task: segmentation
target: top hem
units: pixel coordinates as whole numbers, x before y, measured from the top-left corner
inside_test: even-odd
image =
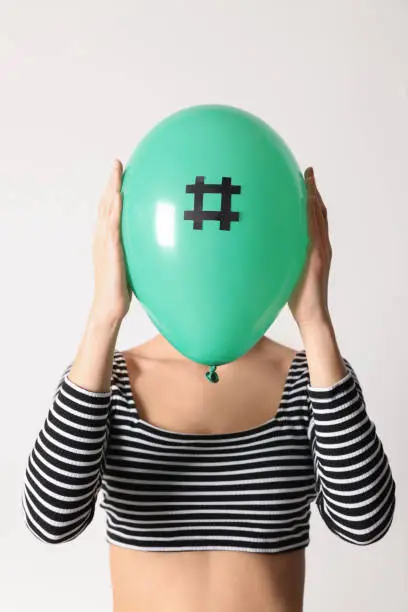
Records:
[[[160,547],[155,547],[135,546],[116,541],[107,535],[104,540],[109,544],[122,548],[144,551],[161,552],[173,552],[209,550],[247,552],[276,554],[298,550],[306,549],[310,543],[310,539],[299,544],[292,546],[276,548],[254,548],[235,546],[200,546]]]

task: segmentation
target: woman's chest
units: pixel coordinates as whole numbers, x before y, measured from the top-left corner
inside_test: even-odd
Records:
[[[142,421],[167,430],[187,434],[200,434],[205,435],[233,433],[253,428],[261,425],[275,416],[279,409],[285,394],[285,379],[284,372],[271,375],[260,367],[256,371],[230,367],[225,370],[220,369],[220,382],[216,384],[209,383],[205,377],[205,369],[186,369],[179,365],[168,367],[145,368],[142,372],[133,372],[131,366],[127,389],[127,397]]]
[[[104,470],[104,489],[107,499],[112,501],[117,516],[130,522],[146,536],[156,529],[164,528],[161,538],[182,541],[187,532],[193,532],[199,541],[211,534],[214,543],[218,540],[225,544],[231,535],[246,548],[248,541],[272,549],[279,540],[282,529],[292,535],[299,529],[303,537],[307,532],[309,504],[315,493],[315,482],[310,447],[307,436],[307,418],[302,409],[288,410],[283,404],[278,413],[262,425],[231,433],[211,434],[182,433],[154,425],[138,417],[134,406],[117,403],[112,410]]]

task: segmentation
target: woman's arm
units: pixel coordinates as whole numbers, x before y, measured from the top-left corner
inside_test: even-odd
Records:
[[[331,323],[327,321],[316,325],[303,327],[302,332],[308,363],[310,381],[308,392],[311,410],[311,418],[308,432],[314,460],[317,488],[317,505],[323,519],[330,529],[343,539],[361,545],[366,545],[379,540],[388,531],[393,518],[395,503],[395,485],[388,460],[373,423],[368,416],[362,391],[357,377],[349,362],[341,358]]]
[[[68,541],[78,536],[92,520],[103,469],[103,459],[108,437],[108,420],[111,395],[110,386],[114,349],[119,328],[119,324],[98,322],[90,316],[76,360],[64,373],[57,389],[52,406],[36,439],[26,467],[22,500],[26,524],[32,533],[44,542],[57,543]]]
[[[121,323],[130,306],[131,292],[127,284],[123,250],[120,237],[122,164],[116,160],[113,167],[107,187],[99,205],[98,218],[93,245],[94,275],[95,279],[94,298],[84,334],[74,362],[65,372],[58,386],[52,406],[30,454],[26,470],[22,502],[27,526],[39,538],[49,543],[63,542],[73,539],[91,522],[102,477],[104,457],[107,444],[113,360],[116,342]]]
[[[317,488],[317,504],[323,518],[330,529],[344,539],[359,544],[368,544],[381,538],[389,528],[393,517],[395,502],[395,486],[388,461],[373,423],[368,417],[363,396],[359,382],[349,363],[342,359],[335,337],[328,306],[328,284],[332,253],[329,235],[327,209],[317,188],[312,167],[305,171],[308,202],[309,253],[303,274],[288,304],[302,336],[308,362],[309,376],[308,396],[311,408],[311,418],[308,432],[314,460]]]

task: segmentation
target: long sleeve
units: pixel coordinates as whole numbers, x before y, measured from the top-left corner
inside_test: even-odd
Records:
[[[68,377],[70,366],[65,372],[58,386],[54,399],[43,426],[36,439],[26,467],[22,497],[22,504],[26,525],[37,538],[48,543],[59,543],[75,539],[93,520],[96,500],[100,486],[104,455],[108,434],[108,422],[111,392],[90,392],[75,385]]]
[[[360,545],[366,545],[377,541],[385,535],[392,522],[395,504],[395,485],[388,460],[376,431],[375,425],[368,417],[361,387],[354,371],[348,361],[344,360],[348,373],[343,379],[331,387],[323,389],[308,386],[308,396],[310,401],[311,417],[308,433],[311,444],[317,485],[317,496],[316,501],[320,514],[330,530],[345,540]]]

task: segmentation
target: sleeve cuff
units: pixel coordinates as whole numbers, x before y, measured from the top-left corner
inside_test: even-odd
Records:
[[[88,397],[101,398],[109,398],[111,395],[111,390],[104,392],[100,392],[90,391],[79,386],[72,382],[69,378],[67,373],[64,377],[64,384],[71,389],[78,393]]]
[[[307,387],[311,397],[322,397],[329,395],[333,395],[333,392],[337,393],[349,388],[351,383],[352,384],[354,383],[352,374],[349,370],[346,375],[342,379],[330,386],[324,387],[316,387],[309,384]]]

